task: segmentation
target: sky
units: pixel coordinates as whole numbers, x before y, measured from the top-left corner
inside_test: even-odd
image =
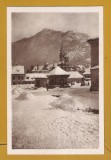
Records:
[[[40,31],[45,28],[47,28],[65,32],[69,30],[71,30],[74,32],[78,32],[85,33],[92,37],[98,37],[99,35],[99,17],[98,13],[58,13],[18,13],[14,12],[13,14],[12,12],[12,40],[13,42],[19,40],[23,38],[27,38],[32,36]]]

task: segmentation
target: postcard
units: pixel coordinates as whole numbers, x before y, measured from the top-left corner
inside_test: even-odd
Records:
[[[103,45],[104,41],[103,32],[103,7],[99,6],[93,7],[86,7],[81,7],[7,7],[7,86],[7,138],[8,140],[7,145],[8,154],[19,155],[55,155],[96,154],[104,154],[104,80]]]

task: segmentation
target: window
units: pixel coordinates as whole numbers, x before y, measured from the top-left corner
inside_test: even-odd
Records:
[[[13,76],[13,80],[15,80],[15,76]]]
[[[19,81],[21,78],[19,75],[18,77]]]

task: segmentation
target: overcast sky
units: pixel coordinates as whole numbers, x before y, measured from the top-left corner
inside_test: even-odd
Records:
[[[43,29],[46,28],[62,31],[65,31],[72,30],[75,32],[80,32],[85,33],[91,36],[92,37],[97,37],[99,34],[99,17],[98,13],[12,13],[12,41],[16,41],[23,38],[32,36],[33,35],[37,33]]]

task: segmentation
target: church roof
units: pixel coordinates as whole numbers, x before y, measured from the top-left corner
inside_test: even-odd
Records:
[[[62,69],[58,66],[57,66],[47,74],[47,76],[56,75],[70,75],[70,74]]]

